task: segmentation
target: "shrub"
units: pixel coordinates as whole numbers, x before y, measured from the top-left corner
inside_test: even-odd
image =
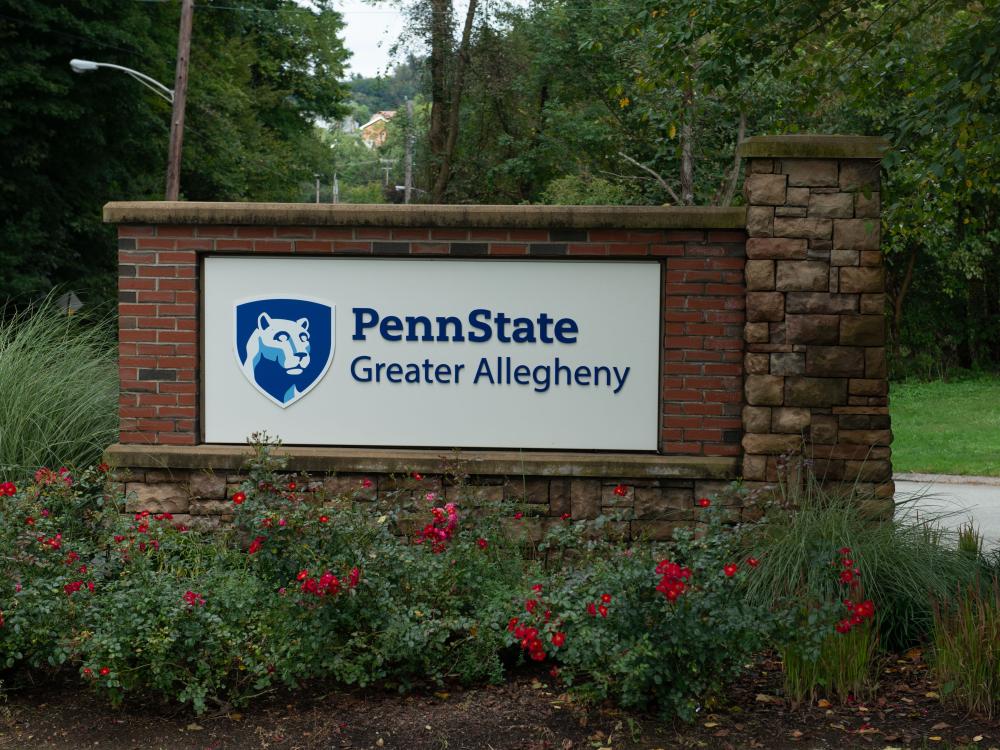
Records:
[[[691,720],[700,706],[710,705],[765,642],[775,623],[768,609],[749,605],[741,591],[746,579],[755,576],[757,560],[735,557],[736,541],[743,530],[724,524],[725,509],[711,507],[701,511],[705,525],[699,532],[679,530],[671,546],[644,545],[626,549],[599,543],[581,551],[578,561],[569,570],[556,572],[548,583],[526,593],[519,614],[507,624],[511,639],[535,660],[550,654],[559,662],[561,675],[579,693],[592,698],[613,698],[627,708],[654,708],[666,716]]]
[[[581,175],[566,175],[555,179],[548,183],[542,195],[542,203],[558,205],[628,205],[641,201],[641,196],[621,185],[600,177],[585,174]]]
[[[309,479],[280,476],[266,444],[258,444],[242,500],[237,506],[236,523],[245,541],[249,539],[253,569],[276,589],[299,590],[328,572],[343,584],[358,569],[357,601],[349,613],[340,605],[318,620],[309,613],[321,606],[307,592],[305,605],[286,619],[286,627],[296,631],[286,639],[297,652],[286,657],[345,683],[362,685],[386,679],[405,688],[420,680],[439,683],[450,677],[466,682],[499,679],[502,671],[499,654],[503,639],[501,628],[510,594],[524,575],[525,565],[520,549],[501,524],[502,507],[467,515],[451,502],[440,508],[441,499],[416,474],[401,481],[394,504],[357,503],[353,497],[329,498],[318,491],[309,491]],[[330,644],[350,633],[349,645],[331,651]],[[460,486],[452,490],[460,499],[466,491]]]
[[[59,312],[49,300],[37,307],[0,321],[0,475],[7,479],[25,480],[39,466],[83,466],[98,459],[102,450],[115,440],[117,432],[118,375],[114,339],[107,334],[108,321],[84,322]]]
[[[691,720],[700,707],[711,707],[760,648],[777,647],[784,658],[789,695],[800,701],[822,693],[842,697],[864,691],[889,618],[880,608],[917,595],[895,580],[881,581],[885,566],[918,554],[887,549],[893,539],[916,545],[906,534],[884,538],[832,500],[797,522],[785,509],[771,509],[762,525],[735,523],[725,498],[695,510],[696,528],[678,530],[672,543],[629,546],[613,541],[618,525],[611,519],[554,521],[541,547],[550,565],[526,560],[520,514],[504,503],[474,509],[471,488],[449,482],[447,503],[417,474],[394,478],[396,492],[375,502],[362,484],[353,492],[331,496],[319,481],[284,472],[269,444],[255,443],[247,481],[232,497],[235,525],[210,533],[188,529],[167,513],[123,513],[123,497],[112,492],[103,466],[81,472],[42,469],[31,481],[0,485],[0,665],[37,670],[76,669],[83,681],[116,702],[132,692],[189,703],[197,712],[241,702],[281,685],[296,689],[309,679],[398,688],[500,679],[510,654],[549,665],[577,694]],[[997,605],[975,602],[937,615],[935,629],[942,680],[974,658],[995,669],[997,655],[987,656]],[[978,557],[930,546],[931,553],[962,571],[983,565]],[[844,538],[856,545],[836,553]]]

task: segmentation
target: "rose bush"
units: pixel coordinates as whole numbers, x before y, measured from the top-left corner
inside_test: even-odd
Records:
[[[559,544],[579,544],[574,560],[528,594],[518,615],[508,623],[509,638],[519,642],[532,659],[552,658],[558,675],[579,693],[599,698],[613,698],[625,707],[657,710],[666,715],[691,720],[700,706],[709,706],[766,642],[776,622],[767,610],[749,606],[741,593],[744,578],[752,574],[757,561],[735,558],[741,528],[726,522],[726,509],[713,506],[707,499],[699,505],[697,529],[678,529],[670,546],[643,544],[630,547],[572,537],[558,530]]]
[[[525,559],[523,506],[502,503],[478,508],[462,483],[451,483],[443,500],[419,473],[395,478],[396,491],[373,500],[368,479],[347,493],[327,494],[323,482],[286,472],[267,443],[255,444],[246,482],[231,495],[234,524],[212,532],[189,529],[168,513],[124,512],[124,498],[115,492],[105,466],[79,471],[41,469],[30,483],[0,483],[0,663],[14,678],[30,670],[71,672],[116,703],[129,693],[156,695],[191,705],[197,711],[237,704],[280,685],[294,688],[313,678],[360,686],[376,683],[402,690],[449,681],[478,682],[502,679],[504,664],[519,658],[543,665],[578,694],[689,719],[723,695],[725,686],[764,646],[787,643],[793,631],[798,655],[810,655],[808,644],[826,644],[837,626],[853,640],[873,631],[871,605],[855,587],[857,572],[847,552],[834,562],[850,603],[799,618],[795,607],[759,606],[743,595],[761,560],[746,553],[746,528],[732,522],[730,509],[704,498],[695,504],[696,526],[678,531],[672,543],[625,546],[615,539],[621,524],[565,518],[552,524],[538,558]]]

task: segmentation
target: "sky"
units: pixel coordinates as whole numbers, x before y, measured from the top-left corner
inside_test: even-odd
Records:
[[[348,63],[350,76],[356,73],[366,77],[372,77],[386,72],[390,64],[389,50],[404,29],[404,19],[394,2],[380,2],[374,6],[361,0],[340,0],[336,6],[345,16],[345,45],[353,54]],[[455,16],[463,18],[468,6],[468,0],[454,0]],[[525,7],[530,0],[505,0],[508,5]]]
[[[370,77],[386,72],[390,62],[389,49],[404,29],[404,21],[400,12],[392,3],[381,3],[374,7],[359,0],[341,0],[338,7],[344,15],[346,25],[344,34],[346,47],[353,53],[349,61],[349,73]]]

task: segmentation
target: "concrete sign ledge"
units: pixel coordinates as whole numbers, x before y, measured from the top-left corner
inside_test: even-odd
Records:
[[[663,456],[646,454],[560,453],[504,451],[329,448],[325,447],[282,447],[274,452],[288,457],[288,471],[396,474],[417,471],[430,474],[441,473],[443,463],[466,462],[470,472],[476,475],[606,477],[662,479],[735,479],[738,473],[737,458]],[[237,471],[246,465],[251,451],[243,445],[153,446],[114,444],[105,451],[105,460],[115,468],[207,469]]]
[[[490,205],[429,205],[337,204],[220,202],[148,201],[144,202],[109,202],[103,209],[103,221],[116,224],[322,226],[437,228],[441,227],[531,229],[745,229],[746,211],[744,207],[596,206]]]
[[[759,158],[850,159],[881,159],[891,147],[889,141],[883,137],[851,135],[810,135],[788,135],[754,136],[743,141],[739,147],[739,155],[743,157]]]

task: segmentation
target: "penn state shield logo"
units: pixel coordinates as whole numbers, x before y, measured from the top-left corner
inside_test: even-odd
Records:
[[[307,395],[325,375],[331,364],[334,350],[335,306],[311,300],[287,297],[248,299],[235,305],[234,349],[238,363],[245,376],[258,391],[283,409]]]

